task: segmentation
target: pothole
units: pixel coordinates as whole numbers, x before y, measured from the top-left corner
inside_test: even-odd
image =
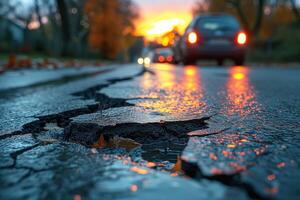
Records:
[[[93,147],[94,144],[105,143],[109,144],[117,138],[122,138],[129,139],[137,143],[141,144],[142,158],[148,161],[155,162],[159,162],[168,161],[174,163],[176,162],[177,158],[181,153],[185,147],[188,141],[188,137],[187,133],[198,130],[206,129],[208,123],[204,122],[210,118],[200,118],[202,119],[197,119],[182,121],[163,122],[142,124],[138,123],[130,123],[118,124],[114,126],[105,126],[103,127],[93,123],[80,123],[72,122],[64,131],[64,139],[68,141],[79,143],[86,146]]]

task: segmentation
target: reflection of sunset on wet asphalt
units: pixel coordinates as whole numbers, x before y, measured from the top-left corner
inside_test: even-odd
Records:
[[[101,199],[150,200],[300,200],[300,25],[300,0],[243,0],[15,0],[0,0],[0,184],[0,200],[96,200]]]
[[[41,178],[51,185],[50,189],[43,189],[49,195],[57,195],[51,188],[57,189],[56,180],[49,175],[61,176],[66,174],[79,180],[79,184],[94,184],[87,195],[82,191],[71,196],[77,198],[113,195],[124,198],[124,193],[133,198],[152,199],[163,194],[174,199],[186,199],[186,192],[190,194],[187,199],[197,199],[201,190],[201,199],[238,199],[259,199],[277,197],[283,200],[286,194],[295,198],[298,190],[297,183],[299,179],[299,115],[300,111],[299,70],[293,69],[258,68],[245,66],[220,67],[188,66],[165,64],[150,64],[145,69],[139,65],[129,64],[119,68],[109,67],[101,69],[69,70],[53,71],[53,77],[49,77],[50,83],[38,85],[45,72],[39,72],[35,77],[26,73],[12,72],[1,78],[4,80],[12,76],[16,77],[15,82],[0,86],[4,89],[25,86],[22,96],[14,88],[10,93],[2,92],[1,104],[3,120],[0,144],[3,145],[3,166],[13,167],[12,171],[18,170],[21,174],[15,174],[16,178],[25,179],[19,183],[3,185],[3,190],[7,191],[13,188],[18,191],[33,187],[39,188],[39,182]],[[71,77],[88,72],[83,78],[69,82],[55,79],[68,75]],[[72,178],[67,180],[62,190],[67,192],[74,191]],[[48,116],[38,121],[32,117],[33,114]],[[6,181],[11,174],[3,170],[3,176]],[[27,88],[26,84],[36,84],[35,89]],[[33,129],[40,132],[34,135],[28,134]],[[12,136],[5,134],[10,131],[20,135]],[[9,195],[23,197],[23,192]],[[69,142],[61,141],[61,137],[66,137]],[[36,170],[27,174],[27,168]],[[21,154],[14,157],[16,149]],[[185,179],[186,174],[194,179]],[[102,103],[95,106],[95,100]]]
[[[136,105],[157,116],[168,116],[168,119],[178,120],[189,119],[210,115],[213,117],[208,121],[211,131],[220,130],[217,134],[209,135],[209,131],[204,133],[205,137],[198,132],[199,136],[191,137],[182,155],[183,160],[190,162],[196,162],[204,175],[210,176],[217,175],[239,176],[247,184],[255,183],[254,187],[260,194],[271,195],[277,194],[284,195],[281,191],[285,191],[287,186],[292,179],[296,180],[297,175],[289,180],[285,175],[297,171],[295,158],[287,149],[288,145],[297,146],[294,140],[298,122],[293,125],[290,121],[297,113],[284,111],[274,110],[275,106],[283,106],[291,95],[297,105],[287,104],[297,110],[299,97],[280,89],[287,88],[295,93],[299,88],[295,85],[299,84],[299,79],[290,71],[251,68],[246,66],[236,66],[224,68],[189,66],[182,67],[166,64],[157,64],[147,68],[152,71],[155,75],[148,73],[136,79],[130,86],[134,88],[134,97],[140,97],[144,99],[136,101]],[[281,129],[283,123],[291,124],[289,128]],[[281,77],[282,73],[289,78],[289,82]],[[284,138],[284,143],[280,140],[274,140],[273,137]],[[292,191],[296,188],[291,186],[287,191]],[[116,92],[122,84],[115,86]],[[267,87],[266,93],[260,92]],[[273,157],[274,153],[281,156]],[[290,117],[285,117],[282,112]],[[300,155],[298,151],[293,153]],[[114,90],[114,85],[110,89]]]
[[[199,115],[204,114],[207,110],[205,93],[207,92],[203,85],[207,85],[203,81],[204,76],[202,72],[204,70],[204,75],[208,69],[204,69],[192,65],[184,67],[181,69],[169,64],[157,64],[149,69],[156,71],[156,77],[151,76],[151,74],[147,74],[139,79],[139,87],[142,92],[149,100],[136,104],[142,107],[153,110],[155,112],[180,116],[187,116],[193,113]],[[219,90],[216,94],[221,98],[223,98],[221,111],[229,115],[239,114],[241,116],[245,116],[250,112],[254,113],[259,110],[255,92],[249,80],[249,75],[250,69],[247,67],[240,66],[238,67],[231,67],[225,72],[227,77],[226,82],[218,86]]]
[[[204,97],[206,92],[202,82],[203,78],[202,68],[195,66],[187,66],[179,69],[171,65],[165,65],[159,64],[150,69],[155,71],[157,77],[151,80],[150,76],[144,76],[140,81],[143,93],[150,94],[148,98],[153,98],[154,100],[145,101],[137,104],[137,105],[163,115],[170,115],[179,118],[202,116],[207,114],[208,108]],[[266,148],[258,144],[256,148],[247,144],[251,141],[256,141],[256,134],[246,135],[248,134],[238,134],[229,130],[226,135],[220,135],[211,137],[210,143],[214,143],[213,149],[216,146],[220,147],[218,151],[208,151],[206,156],[212,160],[221,161],[221,167],[211,166],[211,173],[215,174],[230,173],[234,173],[246,170],[248,164],[253,160],[253,157],[258,156],[260,151],[264,151]],[[238,67],[232,67],[225,70],[226,76],[226,83],[218,86],[219,90],[216,94],[219,94],[221,100],[220,111],[223,115],[229,116],[227,120],[231,120],[230,116],[246,117],[248,115],[254,115],[259,111],[252,85],[249,81],[249,67],[240,66]],[[193,151],[196,149],[204,149],[208,150],[206,146],[208,144],[207,140],[197,146],[193,146],[198,142],[202,142],[201,139],[193,138],[190,142],[190,147],[188,151]],[[205,153],[201,150],[201,154]],[[239,127],[232,127],[233,129]],[[214,112],[212,109],[210,112]],[[251,155],[251,161],[249,160]]]
[[[174,66],[166,64],[160,64],[155,67],[156,74],[157,76],[154,80],[153,77],[145,76],[140,80],[141,88],[144,94],[150,94],[148,98],[153,98],[153,100],[146,101],[136,104],[139,106],[147,108],[159,113],[165,114],[165,115],[169,114],[175,116],[191,115],[193,111],[200,112],[199,114],[204,111],[205,102],[202,100],[203,92],[202,94],[201,83],[200,78],[198,74],[198,68],[194,66],[189,66],[182,71],[177,74]]]

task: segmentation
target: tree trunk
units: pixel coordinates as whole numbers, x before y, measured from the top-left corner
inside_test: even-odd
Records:
[[[250,30],[249,23],[246,16],[245,17],[245,13],[244,13],[240,4],[240,3],[239,1],[236,5],[236,8],[239,16],[244,27],[244,30],[245,28],[247,32],[248,31]]]
[[[39,0],[35,0],[35,10],[40,26],[40,28],[42,31],[43,36],[46,38],[46,32],[42,21],[42,17],[40,11]]]
[[[65,0],[56,0],[57,5],[59,14],[60,14],[61,19],[61,23],[63,38],[63,47],[62,56],[68,56],[69,54],[69,43],[71,39],[70,29],[69,25],[69,21],[68,8],[66,3]]]
[[[257,10],[256,15],[256,19],[252,30],[252,34],[255,35],[259,33],[261,27],[264,14],[264,12],[265,0],[258,0]]]

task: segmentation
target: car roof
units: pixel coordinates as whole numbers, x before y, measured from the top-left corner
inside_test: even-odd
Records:
[[[234,16],[226,13],[219,13],[215,12],[217,13],[210,13],[200,14],[195,17],[195,19],[199,20],[197,19],[207,18],[222,17],[226,17],[235,18]]]
[[[154,50],[156,51],[154,52],[159,53],[169,53],[173,51],[169,48],[158,48]]]

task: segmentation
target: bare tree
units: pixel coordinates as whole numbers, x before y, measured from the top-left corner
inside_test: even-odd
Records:
[[[244,12],[242,7],[241,2],[240,0],[228,0],[228,3],[232,5],[236,10],[239,17],[244,27],[247,31],[250,31],[251,30],[249,21],[248,20],[245,13]]]
[[[252,33],[254,34],[258,34],[261,28],[262,23],[264,14],[265,0],[258,0],[257,4],[256,13],[256,19],[254,25],[252,29]]]
[[[68,11],[68,7],[65,1],[66,0],[56,0],[58,11],[60,15],[61,22],[61,26],[63,38],[63,48],[62,55],[64,56],[68,56],[69,54],[69,44],[71,39],[70,26]]]
[[[238,0],[227,0],[227,2],[233,6],[236,10],[239,17],[246,30],[252,34],[255,35],[259,33],[262,24],[264,13],[265,0],[258,0],[255,2],[256,8],[256,12],[254,24],[251,26],[244,9],[245,9],[242,5],[242,1]]]
[[[37,16],[38,21],[40,25],[40,28],[45,39],[47,38],[46,32],[43,24],[41,13],[40,9],[39,0],[35,0],[35,12]]]

